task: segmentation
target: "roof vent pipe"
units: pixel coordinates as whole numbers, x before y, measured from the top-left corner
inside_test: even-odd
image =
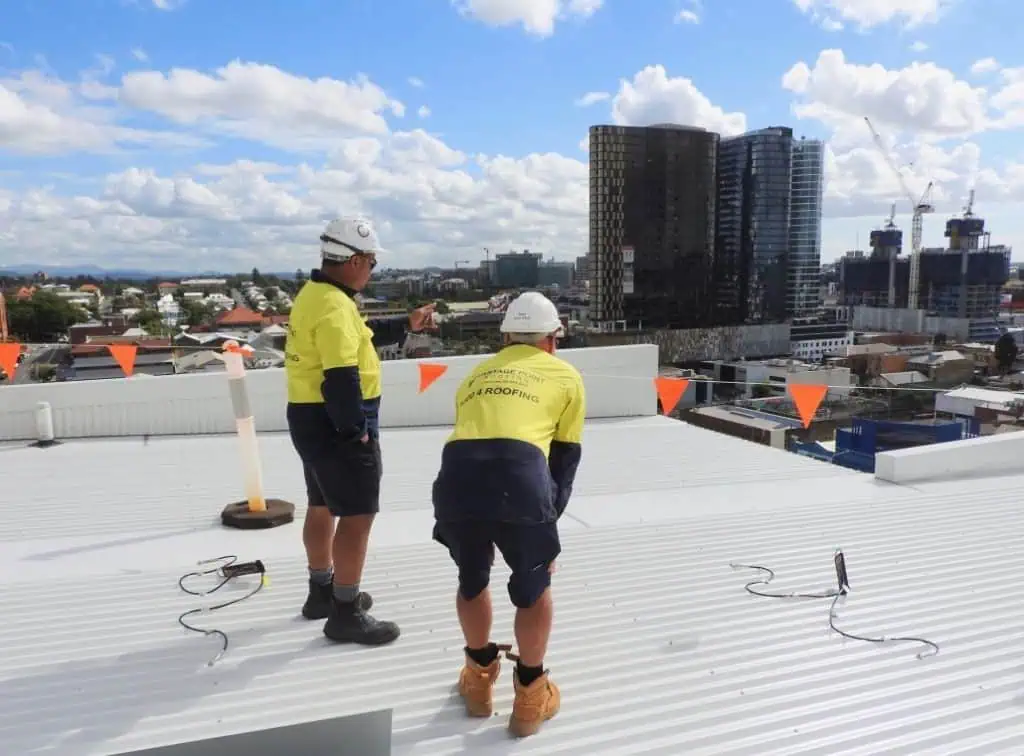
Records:
[[[48,402],[38,402],[36,408],[35,415],[37,440],[34,446],[45,448],[56,444],[52,408]]]

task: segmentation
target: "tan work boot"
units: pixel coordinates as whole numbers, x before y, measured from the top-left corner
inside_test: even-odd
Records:
[[[495,659],[491,664],[485,667],[478,664],[467,656],[459,678],[459,693],[463,697],[468,715],[472,717],[490,717],[493,712],[493,687],[500,673],[500,658]]]
[[[518,674],[514,674],[514,682],[515,696],[512,714],[509,721],[509,731],[516,737],[525,737],[535,734],[546,721],[552,718],[558,713],[560,706],[560,690],[550,679],[546,670],[543,675],[527,686],[520,685]]]

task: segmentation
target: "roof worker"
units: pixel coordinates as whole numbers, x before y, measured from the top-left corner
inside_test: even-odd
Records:
[[[379,507],[379,487],[383,469],[379,441],[379,408],[381,397],[381,366],[376,347],[403,340],[406,324],[411,333],[433,328],[433,305],[419,308],[406,317],[365,321],[354,298],[367,285],[381,250],[373,224],[363,217],[347,217],[330,222],[321,238],[322,267],[315,269],[292,303],[286,344],[287,416],[292,442],[302,461],[309,502],[302,533],[310,574],[308,595],[301,614],[308,619],[327,619],[322,632],[333,641],[372,645],[386,644],[399,638],[400,628],[393,622],[379,621],[368,613],[373,599],[359,588],[372,524]]]
[[[516,609],[515,632],[519,656],[513,679],[515,698],[508,729],[517,737],[530,736],[559,711],[560,693],[543,666],[552,624],[551,574],[561,550],[557,522],[567,506],[581,455],[581,439],[585,414],[585,396],[582,378],[575,368],[555,355],[557,339],[563,329],[555,305],[540,293],[527,291],[509,304],[501,326],[505,347],[476,367],[457,390],[455,428],[444,446],[440,471],[433,486],[434,538],[447,548],[458,569],[457,612],[465,640],[465,660],[458,685],[469,715],[484,717],[492,714],[492,691],[500,670],[497,645],[491,640],[492,606],[488,584],[496,546],[512,571],[507,591]]]

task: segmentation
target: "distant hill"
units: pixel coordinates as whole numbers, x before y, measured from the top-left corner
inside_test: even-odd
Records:
[[[217,271],[199,271],[149,270],[126,268],[115,268],[109,269],[94,265],[66,266],[51,266],[39,264],[24,264],[0,268],[0,276],[23,276],[30,275],[38,271],[45,271],[50,277],[58,278],[80,276],[88,276],[100,279],[109,278],[143,281],[154,278],[165,278],[174,279],[204,277],[227,277],[233,275],[247,275],[252,271],[241,271],[234,273],[228,273]],[[264,275],[273,275],[283,279],[293,279],[295,275],[294,271],[288,273],[278,272],[265,272]]]

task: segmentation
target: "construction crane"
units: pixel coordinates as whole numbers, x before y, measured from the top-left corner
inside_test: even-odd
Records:
[[[466,260],[455,260],[454,263],[454,268],[457,272],[460,265],[470,265],[472,261]]]
[[[864,119],[870,131],[874,141],[890,168],[896,176],[905,195],[911,204],[912,210],[911,256],[908,307],[914,310],[918,309],[920,274],[920,258],[922,246],[923,228],[923,214],[934,213],[935,207],[928,201],[935,182],[930,181],[919,199],[915,200],[914,196],[906,182],[902,172],[896,165],[886,148],[880,136],[867,116]]]

